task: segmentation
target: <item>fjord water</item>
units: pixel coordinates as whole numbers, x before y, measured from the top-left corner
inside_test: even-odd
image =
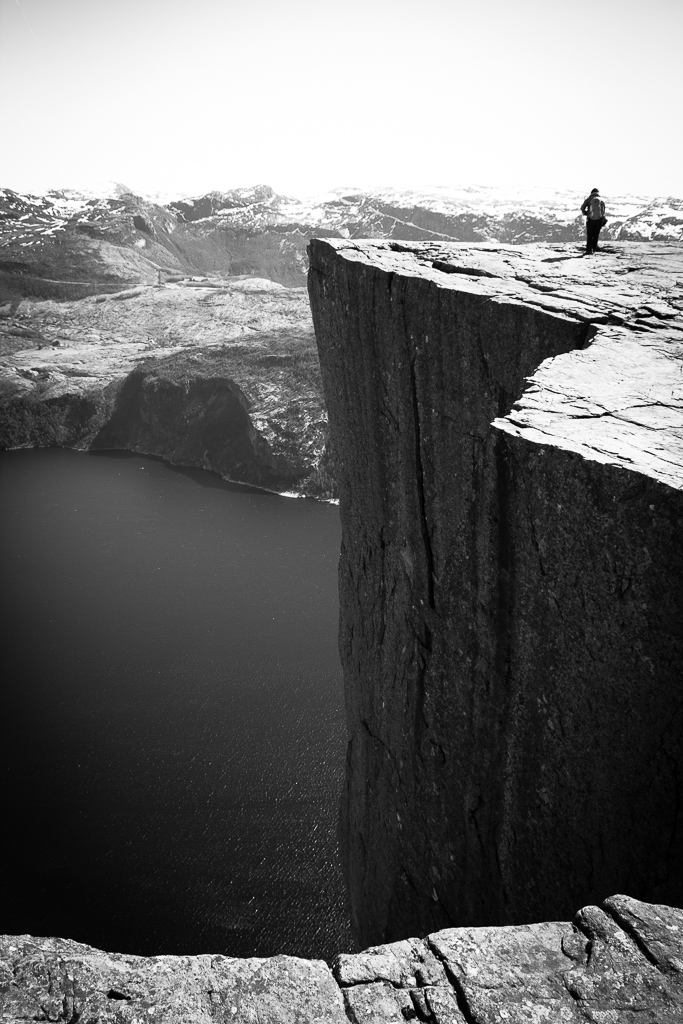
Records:
[[[343,775],[344,733],[340,668],[336,646],[339,519],[335,506],[239,488],[201,470],[183,470],[139,455],[43,449],[0,452],[0,581],[4,656],[2,768],[5,867],[0,932],[64,936],[113,951],[144,954],[217,952],[240,956],[284,953],[327,958],[351,946],[336,843],[337,804]]]

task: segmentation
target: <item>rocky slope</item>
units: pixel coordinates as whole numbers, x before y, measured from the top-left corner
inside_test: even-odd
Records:
[[[566,917],[571,904],[596,902],[609,890],[659,902],[683,903],[683,831],[681,822],[683,553],[683,247],[615,242],[594,258],[579,259],[568,245],[503,246],[321,240],[312,242],[309,286],[339,481],[342,524],[340,647],[345,678],[349,747],[341,832],[355,935],[362,945],[455,925],[519,923]]]
[[[0,1019],[6,1021],[91,1021],[123,1023],[159,1019],[170,1024],[233,1021],[246,1024],[399,1024],[412,1020],[441,1024],[582,1024],[586,1022],[677,1024],[683,1017],[683,911],[614,896],[598,906],[584,907],[572,921],[497,928],[451,929],[338,957],[331,971],[324,962],[285,957],[239,960],[221,955],[139,957],[104,952],[64,939],[37,939],[30,936],[0,936]]]
[[[58,445],[79,448],[123,448],[162,456],[173,462],[210,469],[229,479],[275,489],[332,496],[333,486],[328,473],[326,448],[327,422],[306,292],[257,279],[230,279],[222,282],[194,281],[141,288],[69,302],[25,301],[0,317],[0,444],[6,447]]]
[[[171,238],[177,219],[172,212],[114,186],[108,194],[68,191],[50,192],[42,196],[21,195],[8,189],[0,189],[0,300],[30,295],[46,298],[75,299],[98,292],[119,290],[126,285],[157,282],[159,267],[171,272],[183,270]]]

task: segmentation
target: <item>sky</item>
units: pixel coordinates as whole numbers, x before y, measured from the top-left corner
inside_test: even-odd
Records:
[[[287,195],[305,196],[340,186],[519,185],[683,197],[683,154],[681,58],[683,51],[683,0],[278,0],[0,0],[0,90],[3,130],[0,145],[0,186],[25,191],[117,180],[140,192],[196,194],[264,183]]]

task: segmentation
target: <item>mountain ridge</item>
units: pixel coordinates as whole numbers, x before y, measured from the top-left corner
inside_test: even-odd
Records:
[[[384,238],[418,241],[498,242],[512,244],[539,241],[562,243],[581,240],[585,226],[579,207],[585,196],[577,191],[480,186],[412,188],[338,188],[303,199],[279,194],[264,184],[162,202],[125,190],[127,186],[114,183],[97,191],[66,189],[49,191],[36,195],[0,188],[0,301],[13,294],[72,299],[99,291],[114,291],[127,285],[155,283],[160,275],[181,274],[249,275],[269,278],[291,287],[304,284],[307,269],[306,246],[311,237]],[[683,198],[636,195],[606,196],[608,223],[602,233],[606,240],[683,243]]]

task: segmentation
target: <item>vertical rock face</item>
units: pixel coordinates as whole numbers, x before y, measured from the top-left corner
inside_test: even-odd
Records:
[[[311,244],[309,286],[340,486],[342,523],[340,648],[345,677],[349,741],[341,833],[355,935],[362,946],[451,926],[521,923],[568,917],[573,906],[598,902],[615,890],[655,902],[683,903],[683,835],[681,830],[683,519],[681,352],[683,337],[683,254],[680,249],[619,245],[597,265],[557,246],[497,247],[317,240]]]

